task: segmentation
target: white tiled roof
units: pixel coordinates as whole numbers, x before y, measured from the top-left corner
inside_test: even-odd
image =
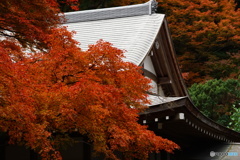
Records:
[[[153,44],[161,26],[163,22],[165,15],[161,14],[153,13],[154,7],[156,4],[156,0],[152,0],[147,3],[136,5],[121,7],[83,11],[73,12],[65,14],[67,20],[68,20],[65,26],[68,26],[68,30],[76,32],[74,38],[81,43],[81,50],[87,50],[89,45],[94,44],[101,39],[109,42],[113,44],[113,46],[126,51],[124,54],[126,58],[123,60],[134,63],[138,66],[142,62],[150,50]],[[180,99],[183,97],[163,97],[159,96],[149,95],[148,99],[152,102],[149,106],[152,106],[172,102]]]
[[[65,18],[67,19],[68,23],[76,22],[91,21],[107,19],[112,19],[116,18],[129,17],[135,16],[144,15],[155,13],[156,9],[157,11],[158,3],[155,1],[157,0],[151,0],[147,2],[142,4],[133,5],[116,7],[100,9],[91,10],[79,11],[65,13]]]
[[[166,97],[151,95],[149,95],[148,98],[150,101],[151,102],[149,106],[153,106],[162,104],[167,103],[173,102],[184,98],[186,97]]]
[[[145,15],[139,12],[139,15],[129,14],[130,16],[126,13],[125,16],[118,18],[112,18],[97,20],[92,19],[88,21],[81,21],[81,15],[83,12],[85,17],[86,11],[82,11],[74,13],[67,13],[66,18],[70,19],[71,16],[75,16],[74,20],[68,22],[63,25],[68,26],[68,30],[72,31],[76,31],[75,39],[81,43],[80,47],[84,50],[88,50],[88,45],[96,43],[100,38],[113,44],[113,46],[126,51],[124,55],[127,57],[123,60],[139,65],[145,57],[151,48],[164,19],[164,14],[158,14],[154,13],[149,15],[147,11]],[[103,14],[108,14],[109,9],[102,9],[100,10],[93,10],[90,15],[97,15],[98,11],[99,12],[107,11]],[[127,6],[125,11],[131,13],[132,13],[131,7]],[[134,10],[137,6],[142,7],[142,5],[133,5]],[[144,4],[148,6],[148,2]],[[79,17],[79,21],[77,21],[77,17]],[[145,8],[148,9],[149,7]]]
[[[108,8],[91,10],[80,11],[70,12],[66,13],[65,16],[68,22],[68,23],[77,22],[100,20],[105,19],[127,17],[141,15],[145,15],[150,13],[149,10],[149,6],[151,2],[147,2],[147,3],[142,4],[125,6]]]

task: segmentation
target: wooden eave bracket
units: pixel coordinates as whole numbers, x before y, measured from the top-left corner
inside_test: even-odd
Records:
[[[158,84],[162,85],[165,84],[171,84],[172,83],[169,77],[162,77],[158,78]]]

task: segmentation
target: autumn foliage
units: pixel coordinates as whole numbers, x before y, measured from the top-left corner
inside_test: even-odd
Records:
[[[234,66],[239,59],[240,58],[233,55],[235,54],[239,54],[240,47],[240,10],[236,8],[235,0],[162,0],[158,0],[159,4],[159,12],[166,14],[171,32],[175,48],[178,55],[182,71],[189,75],[186,80],[188,85],[201,82],[205,80],[216,78],[216,79],[223,78],[237,78],[237,71],[234,70]]]
[[[53,0],[44,0],[40,1],[34,0],[35,1],[29,0],[9,0],[5,1],[1,1],[0,12],[0,35],[9,38],[13,38],[19,41],[23,47],[36,45],[42,47],[44,41],[46,37],[46,34],[50,32],[51,28],[57,27],[55,26],[60,23],[60,17],[56,14],[58,11],[58,4]]]
[[[60,0],[56,1],[60,4],[60,7],[63,12],[67,12],[72,11],[75,9],[70,6],[78,6],[78,8],[79,10],[94,9],[104,8],[120,6],[130,5],[144,3],[148,1],[149,0]],[[68,3],[71,2],[70,4]],[[74,5],[73,3],[74,1]],[[70,2],[67,2],[68,1]]]
[[[175,143],[157,136],[145,126],[138,124],[138,113],[144,110],[145,106],[148,102],[146,92],[149,88],[149,80],[143,77],[139,67],[131,63],[122,61],[123,55],[123,51],[116,48],[112,47],[110,43],[99,40],[96,45],[91,45],[87,51],[83,51],[78,47],[78,43],[72,39],[73,33],[67,31],[66,28],[57,26],[61,21],[55,1],[51,0],[41,1],[41,3],[36,0],[29,1],[24,0],[25,8],[20,8],[15,0],[1,1],[0,38],[0,130],[8,134],[10,139],[8,143],[15,144],[21,144],[31,148],[38,153],[45,159],[61,159],[61,155],[56,146],[62,141],[57,135],[66,135],[77,132],[81,135],[87,136],[94,147],[94,151],[103,153],[109,158],[116,159],[113,151],[120,151],[124,154],[126,158],[133,158],[146,159],[149,153],[164,150],[171,152],[175,149],[179,148]],[[72,138],[68,136],[69,141]]]

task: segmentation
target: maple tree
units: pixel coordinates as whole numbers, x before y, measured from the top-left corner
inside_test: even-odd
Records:
[[[51,28],[55,27],[61,22],[61,17],[56,14],[59,10],[58,5],[54,0],[44,0],[40,2],[36,0],[32,1],[33,0],[10,0],[6,1],[1,1],[0,10],[0,36],[4,36],[4,37],[16,39],[24,47],[29,46],[34,47],[32,46],[38,47],[43,46],[43,42],[46,37],[46,33],[50,33]]]
[[[213,67],[217,68],[217,66],[209,65],[205,62],[216,62],[218,61],[232,59],[231,55],[227,54],[227,52],[236,53],[240,50],[239,46],[240,38],[240,13],[239,9],[236,9],[236,5],[233,0],[163,0],[159,0],[159,12],[166,14],[169,22],[169,26],[171,30],[173,40],[183,72],[189,73],[188,81],[190,85],[194,83],[202,81],[205,79],[218,78],[213,74],[209,74],[209,70]],[[222,72],[226,72],[227,68],[222,71]]]
[[[59,5],[59,7],[62,12],[66,12],[79,10],[79,2],[81,1],[77,0],[57,0],[57,2]]]
[[[78,43],[72,37],[74,33],[68,31],[59,25],[63,18],[60,15],[57,3],[53,0],[47,0],[39,2],[38,0],[22,1],[26,6],[19,7],[16,0],[0,1],[1,11],[0,9],[0,32],[0,130],[9,135],[9,144],[21,144],[29,147],[38,153],[45,159],[61,159],[61,155],[56,146],[62,141],[57,135],[74,133],[77,132],[81,135],[87,136],[93,145],[96,152],[100,152],[105,154],[106,158],[117,159],[113,151],[118,151],[123,152],[126,158],[133,158],[146,159],[151,152],[158,152],[162,150],[170,152],[180,147],[173,142],[156,135],[152,131],[147,130],[147,126],[143,126],[138,123],[138,113],[143,111],[148,103],[146,91],[150,88],[149,84],[149,80],[142,76],[140,68],[134,64],[122,61],[123,55],[123,51],[113,47],[110,43],[99,40],[96,45],[91,45],[87,51],[83,51],[78,47]],[[67,136],[70,142],[71,137]]]

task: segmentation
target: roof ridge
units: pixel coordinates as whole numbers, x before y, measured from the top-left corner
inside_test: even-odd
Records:
[[[157,4],[156,0],[151,0],[147,2],[146,3],[133,5],[124,6],[107,8],[90,10],[81,11],[69,12],[64,14],[67,21],[65,22],[67,23],[82,22],[87,21],[91,21],[109,19],[118,18],[136,16],[152,14],[156,12]]]

